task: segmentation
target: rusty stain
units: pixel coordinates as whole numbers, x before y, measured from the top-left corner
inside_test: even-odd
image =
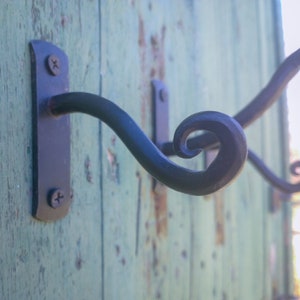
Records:
[[[165,63],[164,44],[166,32],[166,27],[162,26],[160,34],[160,36],[156,35],[152,35],[150,39],[151,45],[152,54],[152,58],[156,66],[156,69],[160,80],[164,80],[165,74]]]
[[[146,127],[148,121],[151,116],[149,113],[152,104],[151,93],[150,80],[157,77],[161,80],[163,80],[165,76],[165,45],[166,27],[162,26],[159,33],[153,33],[151,36],[146,34],[144,22],[142,15],[139,15],[138,32],[138,36],[137,40],[139,48],[140,67],[142,75],[140,89],[141,87],[141,128]],[[167,222],[168,217],[167,212],[167,189],[159,183],[154,190],[153,188],[152,198],[154,203],[154,207],[156,231],[158,236],[166,236],[167,232]],[[152,5],[149,1],[149,9],[152,9]],[[137,211],[137,223],[138,221],[139,208]],[[136,254],[137,252],[138,239],[136,242]]]
[[[167,188],[163,185],[162,184],[157,182],[153,191],[154,206],[155,210],[156,230],[157,236],[166,236],[167,234],[168,215],[167,206]]]
[[[223,193],[222,191],[218,191],[212,196],[214,196],[214,200],[215,220],[215,241],[216,245],[224,245],[225,241],[225,232],[224,228],[225,226],[224,207],[224,200]]]
[[[140,47],[144,47],[146,46],[145,37],[144,23],[142,18],[143,17],[139,16],[139,30],[138,43]]]
[[[89,183],[93,183],[93,178],[91,170],[91,162],[89,156],[87,156],[85,160],[84,165],[86,179]]]
[[[118,184],[119,184],[119,164],[116,155],[112,150],[108,148],[107,151],[107,158],[109,165],[109,178],[114,182]]]
[[[141,16],[139,16],[139,23],[138,44],[139,48],[140,66],[142,75],[141,82],[141,119],[142,120],[141,127],[145,127],[147,116],[148,111],[147,108],[148,107],[147,103],[151,100],[150,93],[150,82],[149,85],[146,85],[150,80],[146,74],[146,50],[147,46],[145,37],[145,33],[144,22]]]

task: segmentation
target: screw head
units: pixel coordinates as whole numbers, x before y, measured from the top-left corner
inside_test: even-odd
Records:
[[[168,100],[168,92],[166,88],[162,88],[159,92],[160,100],[163,102],[167,102]]]
[[[61,206],[62,206],[66,199],[64,191],[60,189],[54,189],[50,191],[48,197],[48,202],[51,207],[55,209]]]
[[[56,76],[60,74],[60,62],[59,58],[55,55],[49,55],[47,59],[47,64],[50,74],[53,74],[51,75]]]

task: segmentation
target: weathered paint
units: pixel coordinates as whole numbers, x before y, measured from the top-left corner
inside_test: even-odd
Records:
[[[68,53],[70,69],[70,90],[81,90],[99,93],[99,54],[100,50],[99,15],[99,1],[37,1],[0,1],[1,39],[0,52],[2,58],[0,64],[0,109],[1,113],[0,138],[0,197],[1,201],[0,224],[0,298],[4,300],[19,299],[98,299],[102,292],[101,229],[101,191],[99,187],[99,177],[101,173],[99,153],[99,135],[98,122],[85,116],[75,115],[71,117],[72,129],[72,185],[74,192],[74,200],[68,217],[55,223],[44,223],[34,220],[31,216],[32,184],[32,174],[31,95],[29,41],[33,39],[45,39],[56,44]],[[93,180],[88,179],[92,176]]]
[[[218,110],[232,115],[250,101],[269,79],[279,62],[277,22],[274,6],[277,1],[210,1],[92,1],[55,1],[35,0],[22,2],[14,0],[0,2],[0,18],[2,22],[0,53],[0,112],[0,192],[2,203],[0,214],[0,299],[228,299],[270,299],[285,292],[287,281],[284,229],[287,219],[282,205],[274,214],[269,211],[269,187],[251,166],[247,165],[238,179],[229,187],[209,197],[194,197],[181,194],[159,185],[153,190],[152,178],[143,170],[112,131],[92,118],[81,115],[72,115],[72,184],[74,192],[74,202],[68,217],[55,223],[43,223],[33,220],[30,216],[32,177],[30,61],[28,43],[32,39],[46,39],[62,47],[69,56],[71,90],[99,93],[117,103],[131,115],[150,137],[152,133],[151,78],[162,79],[168,85],[170,96],[170,133],[188,115],[201,110]],[[263,118],[246,131],[249,145],[276,171],[283,173],[280,159],[285,150],[280,146],[281,132],[281,105],[275,105]],[[202,168],[202,158],[181,162],[190,168]]]

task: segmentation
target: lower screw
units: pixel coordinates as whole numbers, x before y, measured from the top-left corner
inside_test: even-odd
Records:
[[[66,199],[64,191],[60,189],[54,189],[49,192],[48,201],[49,205],[54,209],[59,207],[62,206]]]

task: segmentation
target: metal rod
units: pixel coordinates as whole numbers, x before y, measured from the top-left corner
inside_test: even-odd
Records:
[[[234,119],[244,128],[248,126],[256,120],[278,99],[288,83],[298,72],[300,68],[300,49],[299,49],[286,58],[276,71],[269,82],[265,87],[253,100],[234,116]],[[248,157],[249,161],[253,164],[266,180],[279,189],[288,193],[300,192],[300,183],[292,184],[276,176],[264,163],[261,159],[250,150],[249,149]],[[218,142],[215,137],[215,136],[210,133],[206,133],[187,140],[187,147],[191,152],[195,149],[201,149],[218,147]],[[181,156],[180,150],[177,154],[172,142],[166,142],[160,146],[161,151],[168,156],[177,155]]]
[[[289,193],[293,193],[300,192],[300,183],[293,184],[286,181],[280,178],[273,173],[266,165],[254,152],[249,149],[248,150],[248,159],[264,178],[274,186],[284,192]]]
[[[191,132],[198,130],[206,130],[212,132],[217,138],[220,144],[220,149],[216,158],[206,170],[200,171],[189,170],[178,165],[168,159],[152,142],[143,132],[128,114],[112,102],[102,97],[93,94],[76,92],[64,94],[52,97],[49,101],[49,107],[50,113],[56,116],[69,113],[80,112],[93,116],[100,119],[113,129],[130,151],[145,169],[156,179],[175,190],[185,193],[195,195],[204,195],[212,193],[227,185],[240,171],[247,157],[247,148],[245,136],[241,127],[234,119],[224,114],[217,112],[203,112],[195,114],[187,118],[178,126],[173,143],[175,147],[184,153],[186,149],[186,139]]]
[[[290,80],[296,75],[300,68],[300,48],[285,59],[276,71],[269,82],[257,96],[239,112],[234,117],[244,129],[256,120],[274,103],[278,100],[281,94]],[[187,143],[189,149],[210,148],[216,146],[218,142],[213,134],[208,133],[189,139]],[[161,145],[161,151],[168,156],[176,155],[172,141],[171,141]]]

